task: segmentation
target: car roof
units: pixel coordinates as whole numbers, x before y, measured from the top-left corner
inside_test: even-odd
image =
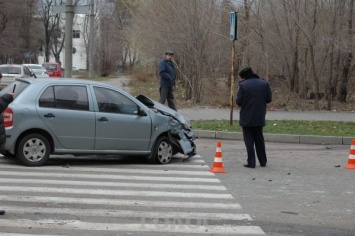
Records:
[[[25,65],[19,64],[1,64],[0,67],[22,67]]]
[[[27,77],[25,78],[17,78],[16,81],[21,81],[32,84],[40,83],[49,84],[57,83],[58,84],[79,84],[77,83],[92,85],[101,85],[111,87],[109,84],[101,82],[88,80],[75,78],[63,78],[47,77],[43,77],[35,78],[31,77]]]
[[[40,64],[22,64],[26,66],[32,66],[30,65],[37,66],[43,66]]]

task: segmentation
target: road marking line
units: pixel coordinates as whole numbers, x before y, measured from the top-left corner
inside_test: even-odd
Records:
[[[0,171],[0,175],[4,175],[7,176],[12,175],[17,177],[20,176],[25,176],[27,177],[32,176],[48,178],[49,177],[56,178],[60,177],[67,178],[78,178],[99,179],[132,180],[158,181],[175,182],[190,182],[194,183],[199,182],[220,182],[220,180],[215,178],[203,178],[197,177],[193,178],[183,177],[177,177],[147,176],[125,175],[117,175],[99,174],[101,175],[95,174],[83,174],[61,173],[50,173],[28,172],[5,171]],[[40,171],[40,168],[35,169]]]
[[[210,167],[207,164],[203,163],[191,163],[190,161],[191,159],[185,162],[184,161],[178,162],[172,162],[167,165],[163,165],[135,164],[129,164],[129,167],[144,168],[148,168],[149,165],[149,169],[160,169],[165,168],[174,169],[178,168],[189,169],[205,169]],[[0,156],[0,163],[3,164],[13,164],[14,162],[15,161],[10,158],[4,158]],[[114,164],[116,165],[115,166],[121,167],[122,166],[127,166],[127,164],[118,162]],[[72,166],[79,167],[85,167],[85,163],[84,165],[71,165],[69,161],[68,165],[70,169]],[[111,163],[107,163],[104,162],[100,163],[100,166],[112,165]],[[14,168],[23,166],[18,164],[13,167]],[[66,164],[59,164],[61,165],[57,165],[58,167],[62,167]],[[88,163],[90,163],[91,159],[88,159]],[[186,164],[181,164],[181,163],[185,163]]]
[[[46,229],[79,230],[104,231],[131,232],[147,232],[170,233],[199,234],[219,234],[230,234],[234,235],[239,234],[258,234],[263,235],[265,234],[261,228],[257,226],[244,226],[224,225],[220,226],[214,225],[197,225],[187,224],[182,221],[174,221],[163,224],[146,224],[142,221],[141,224],[126,224],[85,222],[76,220],[66,221],[49,220],[45,221],[34,221],[26,219],[19,220],[13,219],[0,219],[0,226],[15,227],[32,228],[33,231],[37,228]]]
[[[82,186],[117,187],[143,188],[164,189],[184,189],[205,190],[226,191],[226,187],[221,185],[220,186],[212,185],[192,185],[184,184],[186,185],[176,184],[161,184],[157,183],[153,184],[149,183],[142,183],[120,182],[110,182],[88,181],[83,181],[61,180],[35,179],[19,179],[1,178],[0,183],[26,184],[38,184],[65,185],[70,186],[68,185]]]
[[[201,193],[176,192],[154,191],[141,191],[119,190],[90,189],[87,188],[83,189],[74,188],[42,187],[30,187],[22,186],[18,187],[12,186],[0,186],[1,191],[31,192],[52,193],[80,194],[93,195],[99,195],[122,196],[130,196],[153,197],[162,197],[185,198],[192,198],[215,199],[233,199],[233,196],[231,194]]]
[[[16,213],[25,214],[29,213],[35,214],[39,213],[52,214],[66,214],[78,216],[109,217],[129,218],[164,219],[168,218],[177,219],[177,218],[184,219],[195,219],[218,220],[233,220],[240,221],[244,220],[253,221],[252,217],[248,214],[221,213],[217,212],[209,213],[211,212],[174,212],[152,211],[142,211],[107,209],[92,209],[84,208],[86,209],[64,208],[55,208],[35,207],[13,206],[2,205],[1,207],[12,213]]]
[[[196,202],[178,201],[174,202],[168,201],[160,201],[138,200],[113,199],[81,198],[59,197],[47,197],[28,195],[29,196],[24,195],[20,196],[16,195],[8,195],[0,194],[0,202],[18,202],[43,203],[52,204],[57,203],[74,204],[97,205],[110,205],[121,206],[142,207],[159,208],[157,207],[168,208],[185,208],[192,209],[190,208],[207,209],[242,209],[241,204],[233,203],[207,202]]]
[[[67,168],[61,167],[63,166],[58,167],[46,166],[40,166],[41,170],[45,171],[52,170],[66,172],[71,171],[75,172],[82,171],[94,172],[103,173],[116,173],[120,174],[127,173],[132,173],[136,174],[138,172],[142,174],[166,175],[192,175],[209,176],[213,176],[214,174],[208,171],[188,171],[170,170],[167,168],[157,170],[139,169],[114,168],[90,168],[82,166],[71,166]],[[7,170],[11,169],[26,170],[26,171],[31,170],[38,170],[38,167],[11,166],[7,166],[6,168]]]

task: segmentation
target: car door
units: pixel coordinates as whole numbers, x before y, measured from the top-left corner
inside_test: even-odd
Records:
[[[46,125],[65,149],[73,149],[92,150],[94,149],[95,135],[95,113],[89,110],[89,102],[87,88],[86,86],[72,85],[55,85],[53,86],[47,87],[40,97],[37,110],[41,118]]]
[[[149,149],[151,134],[151,118],[148,116],[142,116],[138,115],[138,106],[132,99],[121,93],[111,89],[93,86],[97,106],[96,119],[96,131],[95,150],[121,150],[142,151],[146,151]]]

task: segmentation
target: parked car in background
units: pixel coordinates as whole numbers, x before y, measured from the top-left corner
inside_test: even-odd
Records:
[[[193,156],[196,152],[194,132],[189,121],[179,113],[160,103],[142,95],[135,97],[120,89],[105,83],[78,79],[35,78],[22,78],[17,80],[2,90],[0,95],[14,90],[14,100],[3,113],[7,137],[4,156],[16,156],[25,166],[40,166],[45,164],[52,154],[93,155],[117,155],[146,156],[149,162],[165,164],[169,163],[173,156],[178,153],[182,153],[187,157]]]
[[[47,71],[42,65],[36,64],[22,64],[28,67],[37,77],[49,77],[49,75]]]
[[[0,85],[0,89],[2,89],[12,82],[17,78],[29,77],[33,76],[33,74],[27,66],[19,64],[3,64],[1,65],[0,66],[0,72],[2,73],[2,77]]]
[[[47,71],[50,77],[63,77],[62,69],[60,64],[55,62],[44,62],[42,65]]]

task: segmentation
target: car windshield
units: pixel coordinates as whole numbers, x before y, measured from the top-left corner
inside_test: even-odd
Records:
[[[21,68],[19,67],[0,67],[0,72],[3,74],[21,74]]]
[[[57,65],[55,64],[44,64],[43,66],[48,70],[57,70]]]

